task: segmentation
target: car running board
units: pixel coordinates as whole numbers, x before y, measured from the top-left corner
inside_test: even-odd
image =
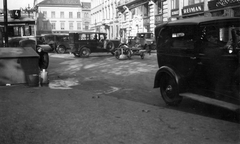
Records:
[[[183,97],[185,97],[198,101],[205,103],[210,104],[221,107],[234,111],[236,111],[240,110],[240,106],[230,103],[214,99],[201,95],[190,93],[180,93],[179,95]]]

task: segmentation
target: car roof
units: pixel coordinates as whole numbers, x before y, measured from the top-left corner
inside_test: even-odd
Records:
[[[236,17],[196,17],[192,18],[187,18],[174,21],[164,23],[160,25],[157,26],[166,25],[190,25],[188,24],[197,25],[202,23],[215,22],[222,22],[232,20],[239,20],[240,22],[240,18]]]
[[[61,33],[57,34],[53,33],[55,34],[41,34],[41,36],[67,36],[69,34],[67,33]]]
[[[139,34],[152,34],[152,32],[138,32],[140,33],[136,33]]]
[[[168,26],[173,26],[190,25],[196,25],[212,23],[222,23],[234,20],[239,21],[240,24],[240,18],[238,17],[195,17],[193,18],[187,18],[174,21],[166,22],[159,25],[155,27],[155,36],[163,27]]]
[[[104,32],[99,32],[85,31],[69,31],[69,33],[78,33],[91,34],[108,34]]]

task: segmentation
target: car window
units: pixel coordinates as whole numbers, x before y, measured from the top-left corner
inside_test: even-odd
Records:
[[[209,23],[205,25],[201,25],[200,29],[201,37],[202,44],[200,48],[200,52],[206,52],[208,51],[221,49],[226,48],[232,45],[233,44],[233,40],[237,42],[235,43],[238,44],[240,40],[240,33],[238,34],[239,29],[240,31],[239,22],[229,21],[230,22],[220,23]]]
[[[79,34],[79,40],[86,40],[87,37],[86,34]]]
[[[172,27],[166,28],[161,31],[160,38],[160,43],[162,43],[163,47],[163,48],[174,49],[193,49],[194,47],[194,27],[192,26],[176,26]]]
[[[90,39],[93,40],[97,40],[98,38],[98,34],[90,34]]]

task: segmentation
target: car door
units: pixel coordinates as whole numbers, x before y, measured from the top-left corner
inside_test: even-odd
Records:
[[[229,29],[227,28],[222,28],[218,27],[220,28],[216,28],[217,40],[218,43],[214,44],[216,45],[209,45],[210,41],[205,44],[203,43],[201,47],[203,48],[200,52],[199,54],[201,61],[202,77],[201,82],[202,80],[202,84],[198,85],[198,88],[201,88],[202,90],[206,90],[214,92],[216,94],[215,96],[223,95],[227,95],[232,98],[233,86],[235,82],[234,76],[236,75],[237,70],[239,66],[238,59],[236,53],[229,53],[229,51],[225,48],[224,48],[227,42],[225,39],[225,43],[223,37],[222,39],[223,32],[224,34],[224,38],[229,39],[232,37],[226,35],[226,31],[228,33]],[[210,31],[209,33],[207,30],[205,31],[206,35],[209,35]],[[214,29],[212,28],[208,28],[212,31]]]
[[[161,44],[159,49],[160,56],[158,56],[158,60],[160,64],[159,66],[166,65],[172,68],[173,70],[184,78],[188,80],[192,75],[195,70],[196,67],[198,62],[198,59],[194,49],[195,37],[195,27],[193,26],[188,26],[185,25],[181,26],[177,26],[167,27],[163,30],[162,30],[159,38],[160,38],[163,44]]]

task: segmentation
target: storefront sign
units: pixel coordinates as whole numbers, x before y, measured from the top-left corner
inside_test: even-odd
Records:
[[[208,4],[209,10],[214,10],[215,9],[222,8],[230,6],[235,6],[240,5],[240,0],[211,0],[213,1],[209,1]]]
[[[176,10],[172,10],[171,13],[172,16],[179,16],[179,10],[178,9]]]
[[[204,3],[200,3],[198,4],[189,6],[183,7],[182,12],[183,15],[191,14],[201,12],[205,11],[204,10]]]

